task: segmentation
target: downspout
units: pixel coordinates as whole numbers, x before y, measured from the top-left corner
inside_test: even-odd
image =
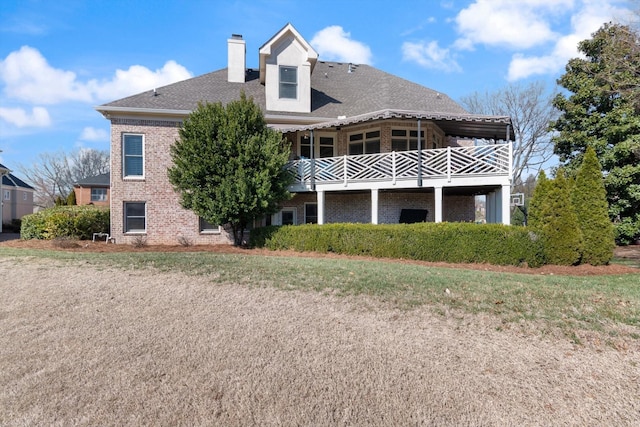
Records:
[[[422,179],[422,152],[421,129],[421,119],[418,119],[417,124],[417,138],[418,160],[418,169],[417,174],[418,178],[417,181],[418,187],[422,187],[423,184]]]

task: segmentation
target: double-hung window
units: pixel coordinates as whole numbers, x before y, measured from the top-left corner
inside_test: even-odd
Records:
[[[144,178],[144,139],[142,134],[123,134],[123,177],[128,178]]]
[[[91,202],[103,202],[107,201],[107,189],[105,188],[92,188],[91,191]]]
[[[124,202],[124,231],[127,233],[142,233],[146,232],[146,202]]]
[[[4,200],[8,200],[7,201],[11,199],[10,194],[11,196],[11,194],[10,190],[5,190],[4,193]]]
[[[285,66],[280,66],[279,71],[279,98],[283,99],[297,99],[297,67]]]
[[[418,134],[417,130],[396,129],[392,129],[392,151],[397,151],[418,150]],[[421,145],[423,149],[426,148],[424,137],[424,131],[420,132]]]
[[[380,152],[380,130],[371,131],[349,135],[349,155],[369,154],[378,153]]]
[[[218,233],[220,232],[220,229],[218,225],[209,222],[203,218],[199,216],[199,224],[200,232],[205,234]]]

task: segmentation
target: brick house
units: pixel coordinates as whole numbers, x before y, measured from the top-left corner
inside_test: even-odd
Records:
[[[79,181],[74,184],[74,191],[77,205],[85,205],[92,204],[98,206],[109,206],[110,186],[110,173],[106,173],[86,178]]]
[[[111,234],[118,243],[126,243],[143,234],[149,243],[175,244],[181,236],[199,244],[232,242],[224,227],[205,223],[193,213],[182,208],[167,178],[167,169],[171,166],[170,147],[178,138],[178,130],[184,118],[202,101],[228,103],[238,99],[242,90],[260,106],[269,125],[281,131],[291,146],[291,160],[288,167],[295,176],[295,182],[290,189],[294,195],[274,216],[260,220],[254,225],[351,222],[376,224],[421,221],[474,221],[474,196],[487,195],[487,222],[510,222],[511,149],[512,131],[509,117],[486,116],[470,114],[446,95],[366,65],[320,61],[316,52],[291,24],[287,24],[259,49],[259,68],[246,68],[246,46],[242,36],[234,35],[228,40],[228,67],[220,70],[105,104],[95,108],[111,122]]]
[[[0,232],[2,232],[2,228],[1,224],[9,224],[14,220],[20,219],[24,216],[33,213],[34,205],[34,188],[16,176],[12,174],[8,168],[0,164]]]

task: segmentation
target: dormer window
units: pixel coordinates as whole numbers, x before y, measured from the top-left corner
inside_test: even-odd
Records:
[[[279,98],[283,99],[297,99],[297,88],[298,84],[297,75],[297,67],[285,66],[280,66],[279,71],[280,71],[279,82]]]

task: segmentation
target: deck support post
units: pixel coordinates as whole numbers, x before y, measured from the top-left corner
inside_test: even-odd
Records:
[[[325,218],[325,191],[317,191],[317,220],[320,225],[324,224]]]
[[[434,211],[435,223],[439,223],[443,221],[443,217],[442,213],[443,209],[443,189],[440,185],[440,187],[434,187],[434,205],[435,213]]]
[[[510,185],[502,185],[501,191],[501,217],[503,225],[510,225],[511,221],[510,215],[511,211],[510,201],[511,203]]]
[[[379,200],[379,190],[377,189],[372,189],[371,192],[371,220],[372,224],[378,224],[379,222],[378,214]]]

